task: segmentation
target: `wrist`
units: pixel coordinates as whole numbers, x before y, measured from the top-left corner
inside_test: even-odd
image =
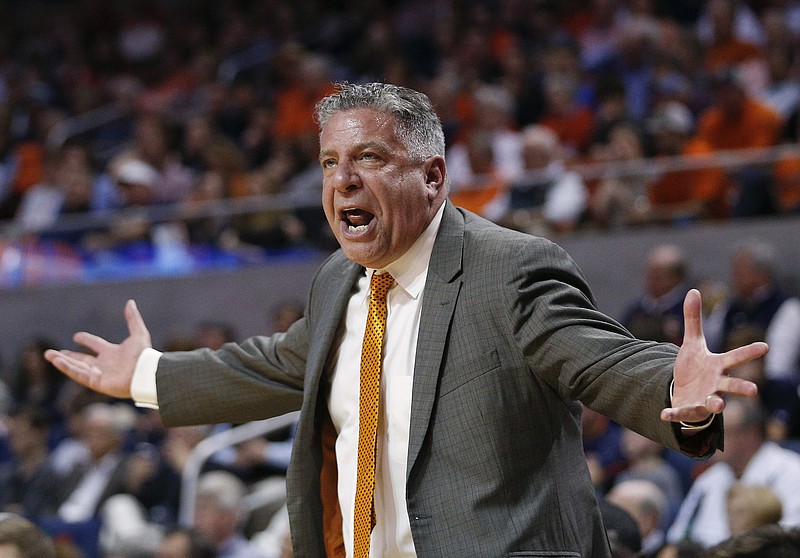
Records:
[[[702,430],[711,425],[715,417],[715,414],[710,412],[707,417],[698,421],[678,421],[682,431],[697,431]],[[670,385],[670,405],[673,406],[674,384],[674,378]]]

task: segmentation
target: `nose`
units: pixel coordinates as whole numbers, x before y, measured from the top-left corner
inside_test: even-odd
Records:
[[[343,193],[355,190],[360,188],[362,184],[361,179],[354,165],[346,161],[340,161],[329,175],[328,180],[331,186],[338,191]]]

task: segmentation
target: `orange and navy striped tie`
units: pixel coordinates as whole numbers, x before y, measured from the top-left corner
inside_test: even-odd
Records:
[[[373,500],[375,479],[376,438],[379,410],[379,392],[381,373],[383,345],[387,311],[386,294],[395,281],[389,273],[380,274],[374,273],[371,280],[369,305],[367,321],[362,349],[360,377],[359,428],[357,474],[354,513],[354,558],[369,558],[370,538],[374,523],[374,504]]]

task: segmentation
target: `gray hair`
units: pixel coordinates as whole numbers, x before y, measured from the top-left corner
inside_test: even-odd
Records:
[[[392,116],[395,123],[395,132],[404,145],[412,158],[423,160],[433,156],[445,156],[445,140],[441,122],[428,97],[423,93],[404,87],[383,83],[355,84],[342,82],[335,85],[337,91],[319,101],[315,108],[315,116],[320,129],[324,127],[329,118],[337,112],[362,108],[371,109]]]
[[[244,502],[247,492],[246,484],[234,474],[220,470],[205,473],[201,475],[198,481],[197,492],[197,497],[206,497],[212,500],[222,509],[241,512],[244,508]]]
[[[117,404],[98,402],[89,405],[84,409],[83,414],[87,421],[103,425],[120,438],[124,438],[135,425],[136,421],[136,413],[129,405],[122,403]]]

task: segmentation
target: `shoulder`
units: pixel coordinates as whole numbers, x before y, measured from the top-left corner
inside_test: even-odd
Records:
[[[762,447],[754,457],[753,461],[757,466],[756,468],[762,470],[770,467],[777,472],[794,475],[800,477],[800,454],[790,449],[785,448],[774,442],[769,441],[764,443]]]
[[[564,249],[549,239],[507,229],[464,210],[460,210],[464,215],[465,226],[464,231],[463,266],[465,276],[469,277],[480,276],[491,281],[499,281],[495,286],[499,288],[502,283],[512,288],[515,293],[530,289],[534,285],[542,285],[547,284],[574,287],[581,291],[588,300],[593,301],[593,297],[580,268]]]
[[[555,258],[559,260],[566,259],[571,260],[567,253],[559,246],[549,239],[509,229],[501,226],[466,210],[460,208],[458,209],[464,216],[466,249],[481,249],[490,250],[506,256],[510,254],[520,257],[528,257],[532,255]]]

